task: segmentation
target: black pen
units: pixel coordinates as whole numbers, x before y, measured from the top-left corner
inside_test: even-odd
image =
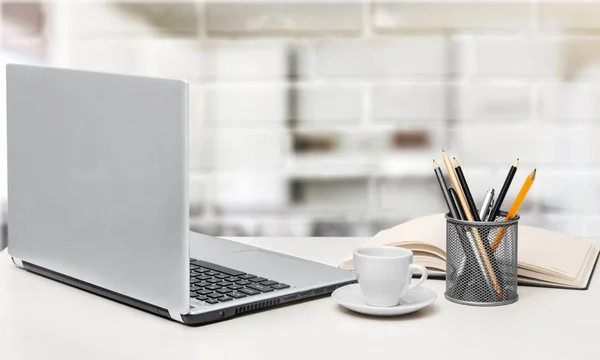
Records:
[[[475,204],[467,182],[461,167],[458,161],[453,157],[453,164],[459,181],[463,191],[468,205],[473,216],[474,221],[481,221],[477,208]]]
[[[454,188],[450,188],[449,191],[454,204],[455,204],[458,210],[458,215],[459,215],[458,219],[463,220],[468,220],[461,207],[460,204],[457,193]]]
[[[449,211],[451,216],[456,219],[460,219],[458,211],[454,202],[450,196],[444,177],[438,164],[434,158],[433,163],[433,167],[440,187],[445,200]]]
[[[500,208],[507,193],[513,179],[517,170],[519,162],[518,158],[511,167],[503,185],[500,191],[493,207],[488,216],[488,221],[494,222],[500,210]]]

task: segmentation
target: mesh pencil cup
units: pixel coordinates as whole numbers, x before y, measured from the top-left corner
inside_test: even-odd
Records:
[[[493,222],[473,222],[454,219],[447,213],[446,218],[446,245],[447,249],[446,270],[446,289],[445,296],[447,300],[464,305],[485,306],[495,306],[511,304],[518,300],[517,286],[518,238],[518,225],[519,215],[508,221],[504,220],[506,213],[500,213]]]

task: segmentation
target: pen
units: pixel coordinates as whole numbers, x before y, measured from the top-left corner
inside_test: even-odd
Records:
[[[452,202],[457,208],[458,215],[457,219],[462,220],[467,220],[467,219],[460,205],[458,198],[458,196],[454,188],[450,188],[449,191],[451,198]]]
[[[453,157],[453,165],[455,169],[457,176],[465,196],[466,201],[473,216],[474,221],[481,221],[481,219],[478,212],[469,188],[461,166],[459,162]]]
[[[456,219],[460,219],[459,214],[454,202],[450,196],[446,183],[440,168],[438,164],[434,158],[433,163],[433,167],[440,187],[445,200],[449,211],[452,217]]]
[[[517,159],[511,167],[503,185],[499,193],[495,203],[492,209],[489,214],[489,221],[494,222],[506,195],[516,172],[518,167],[519,159]]]
[[[495,191],[492,187],[486,192],[484,200],[481,207],[479,211],[479,214],[481,221],[485,221],[493,201]]]

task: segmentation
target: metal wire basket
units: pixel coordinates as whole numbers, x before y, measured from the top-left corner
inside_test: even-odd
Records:
[[[446,288],[445,297],[450,301],[461,304],[480,306],[494,306],[511,304],[518,300],[517,286],[518,238],[518,226],[519,214],[509,221],[504,220],[506,213],[500,213],[493,222],[475,222],[458,220],[446,215],[447,224],[446,235],[447,246],[446,273]]]

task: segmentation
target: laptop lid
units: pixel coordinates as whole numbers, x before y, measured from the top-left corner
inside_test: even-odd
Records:
[[[189,311],[188,178],[188,84],[182,81],[18,65],[7,65],[8,217],[9,254],[13,257],[180,314],[185,314]]]

